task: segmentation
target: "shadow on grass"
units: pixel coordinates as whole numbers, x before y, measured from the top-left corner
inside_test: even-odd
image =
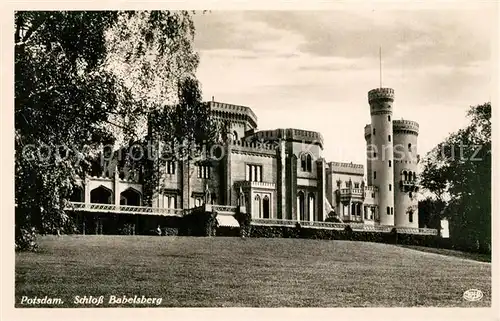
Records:
[[[447,249],[435,248],[421,246],[401,245],[397,245],[404,248],[416,250],[423,252],[438,254],[449,256],[466,259],[482,262],[486,262],[491,263],[491,254],[486,254],[466,252],[454,250]]]

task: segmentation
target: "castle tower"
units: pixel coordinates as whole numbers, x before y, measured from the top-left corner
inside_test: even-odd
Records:
[[[393,124],[391,119],[392,115],[392,106],[394,99],[394,90],[391,88],[378,88],[368,91],[368,99],[370,107],[371,121],[371,150],[366,153],[371,155],[371,166],[372,172],[366,175],[371,178],[372,185],[378,187],[379,191],[379,216],[381,225],[394,225],[394,188],[393,149]]]
[[[393,130],[394,138],[393,142],[394,154],[394,177],[395,187],[394,191],[395,219],[395,225],[398,227],[405,227],[418,228],[418,203],[416,195],[419,186],[416,183],[418,166],[417,153],[417,140],[419,128],[418,123],[408,120],[393,120]]]
[[[366,148],[367,166],[367,170],[366,174],[367,179],[367,183],[369,186],[373,186],[373,182],[372,155],[372,147],[371,149],[372,141],[371,142],[372,134],[371,136],[372,131],[371,124],[367,124],[364,128],[364,135],[366,143],[367,149]]]

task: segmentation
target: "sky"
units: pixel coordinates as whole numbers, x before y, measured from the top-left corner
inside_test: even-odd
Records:
[[[327,160],[365,164],[364,126],[370,122],[367,94],[369,90],[380,86],[380,47],[382,52],[382,86],[395,89],[393,119],[405,119],[417,121],[420,126],[418,153],[423,156],[451,133],[467,125],[466,112],[469,106],[491,101],[492,55],[492,34],[495,22],[491,7],[463,8],[456,9],[408,10],[390,10],[363,8],[344,10],[314,11],[213,11],[203,14],[196,14],[194,18],[196,30],[195,47],[201,56],[197,76],[201,83],[204,99],[241,105],[250,107],[257,114],[259,130],[290,127],[321,132],[325,141],[323,155]]]

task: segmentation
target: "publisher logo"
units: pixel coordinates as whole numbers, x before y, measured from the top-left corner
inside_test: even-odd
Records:
[[[483,295],[482,291],[477,289],[470,289],[466,291],[465,291],[463,295],[463,298],[468,301],[478,301],[482,299]]]

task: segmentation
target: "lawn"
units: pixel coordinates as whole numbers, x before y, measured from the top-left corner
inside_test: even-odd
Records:
[[[277,239],[205,237],[105,236],[86,236],[45,237],[40,240],[40,253],[16,253],[16,307],[29,307],[20,304],[22,296],[35,297],[60,297],[64,302],[60,307],[82,307],[72,304],[75,296],[105,296],[104,307],[109,306],[106,299],[111,295],[162,297],[161,307],[380,307],[445,306],[482,307],[491,306],[491,267],[489,263],[477,262],[385,244],[358,242],[294,239]],[[469,302],[462,299],[463,292],[469,289],[479,289],[485,294],[481,301]]]

